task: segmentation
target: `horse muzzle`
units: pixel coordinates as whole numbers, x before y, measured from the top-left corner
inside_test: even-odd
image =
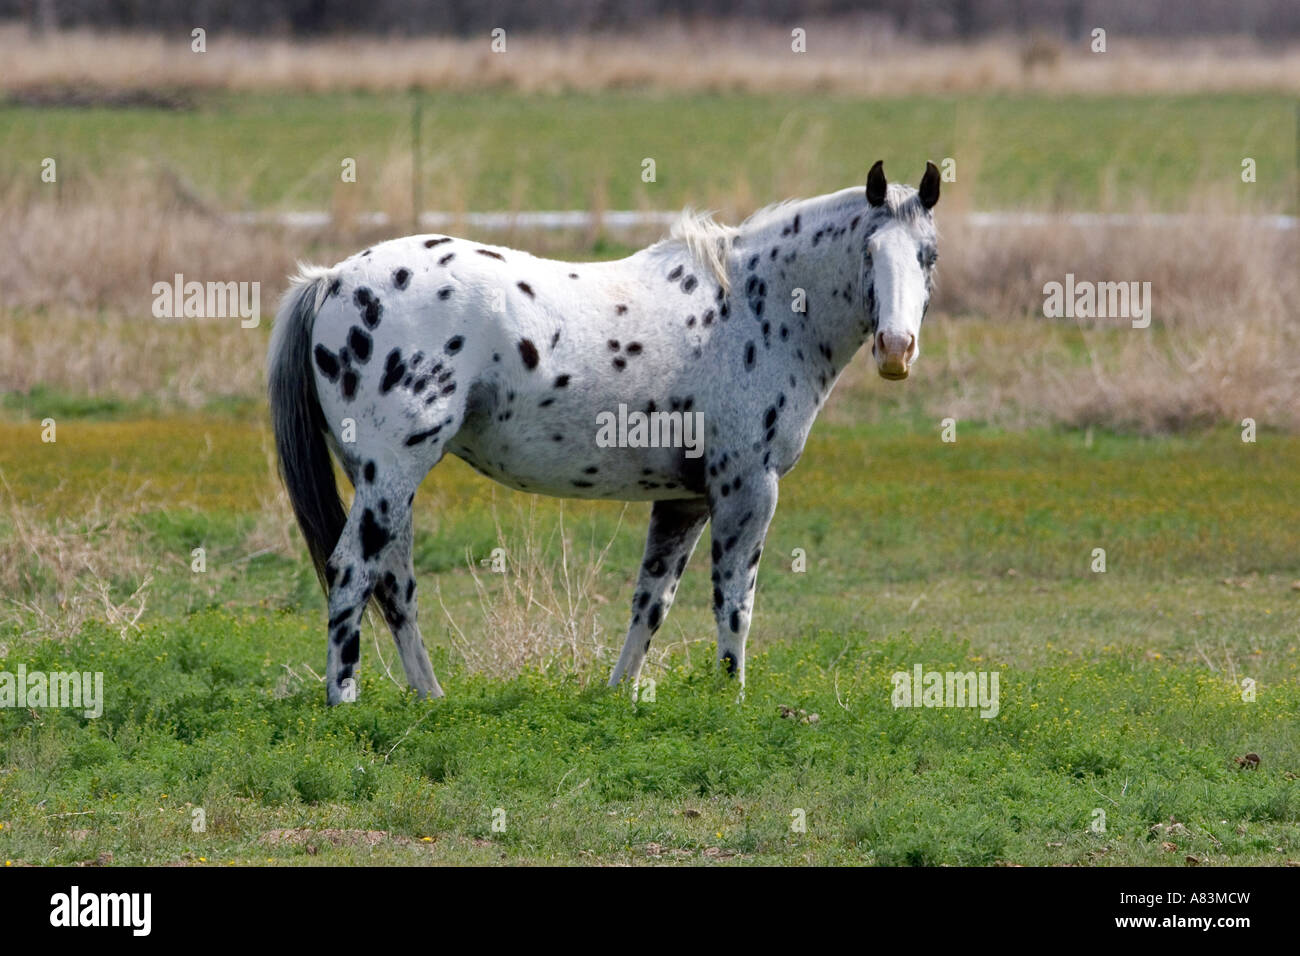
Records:
[[[872,343],[872,354],[876,361],[879,374],[887,380],[902,380],[908,377],[911,363],[916,354],[916,335],[907,335],[891,332],[878,332]]]

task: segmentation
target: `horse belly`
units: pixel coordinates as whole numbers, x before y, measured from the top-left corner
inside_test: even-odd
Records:
[[[564,422],[511,414],[477,411],[471,414],[447,449],[481,473],[515,490],[561,497],[629,501],[695,497],[701,493],[691,475],[695,469],[678,448],[601,447],[597,440],[598,426],[594,419]]]

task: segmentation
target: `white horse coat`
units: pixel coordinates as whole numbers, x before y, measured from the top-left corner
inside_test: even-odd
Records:
[[[867,186],[762,210],[739,228],[721,227],[705,217],[684,217],[671,238],[617,262],[571,264],[446,236],[415,236],[384,242],[331,268],[304,267],[281,306],[269,349],[269,385],[273,422],[285,485],[329,597],[328,699],[332,703],[354,697],[361,611],[373,595],[392,629],[409,680],[420,693],[441,695],[416,623],[410,506],[417,485],[448,451],[512,489],[555,496],[655,501],[626,644],[610,683],[637,676],[703,526],[710,520],[719,659],[743,682],[745,645],[761,548],[777,501],[777,481],[796,464],[818,410],[850,358],[869,337],[882,376],[901,379],[914,361],[936,255],[931,209],[938,197],[938,171],[930,164],[919,191],[887,184],[877,163]],[[675,447],[647,447],[643,431],[621,445],[611,443],[608,421],[642,413],[644,422],[677,425]],[[339,458],[357,493],[346,515],[333,482],[328,448]],[[703,425],[700,440],[684,446],[695,424]]]

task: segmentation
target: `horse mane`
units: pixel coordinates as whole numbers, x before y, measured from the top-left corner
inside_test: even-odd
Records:
[[[681,243],[695,261],[705,267],[726,293],[730,293],[730,284],[726,266],[726,261],[739,228],[718,223],[712,212],[695,210],[687,206],[672,226],[670,233],[671,240]]]
[[[803,215],[811,222],[850,207],[864,206],[866,201],[864,187],[857,186],[813,198],[783,200],[758,209],[737,226],[730,226],[716,222],[713,212],[685,208],[671,228],[670,239],[683,245],[694,260],[706,269],[727,294],[731,291],[726,262],[738,237],[766,231],[774,225],[787,222],[795,213]],[[913,187],[899,184],[889,184],[883,209],[891,217],[913,225],[927,215]]]

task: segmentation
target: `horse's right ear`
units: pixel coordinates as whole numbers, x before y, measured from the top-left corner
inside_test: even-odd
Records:
[[[883,169],[883,161],[878,159],[870,169],[866,183],[866,196],[870,205],[878,207],[884,203],[886,194],[887,183]]]
[[[931,209],[939,201],[941,176],[937,166],[931,161],[927,161],[925,172],[918,188],[919,197],[924,209]]]

